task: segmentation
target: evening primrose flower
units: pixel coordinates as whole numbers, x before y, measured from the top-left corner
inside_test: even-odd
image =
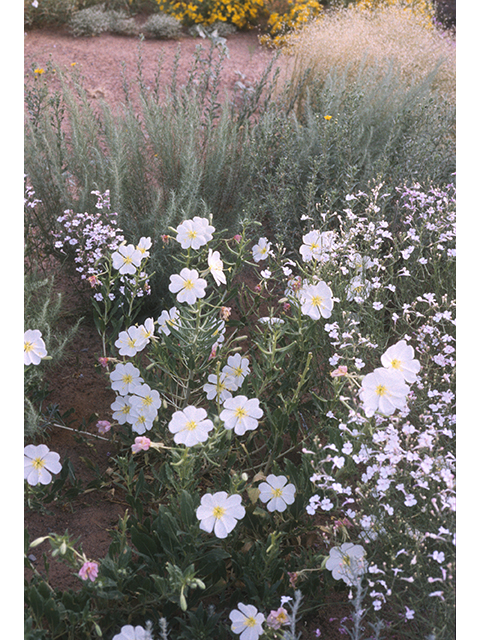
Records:
[[[38,365],[45,356],[47,356],[47,351],[45,347],[45,343],[42,338],[42,333],[38,330],[27,330],[24,334],[24,365],[28,366],[29,364]]]
[[[287,484],[287,479],[284,475],[276,476],[271,474],[266,477],[266,482],[262,482],[259,486],[260,493],[259,497],[262,502],[267,503],[267,510],[271,512],[276,511],[283,512],[288,507],[286,506],[294,503],[296,489],[293,484]]]
[[[177,227],[177,235],[176,239],[181,245],[183,249],[193,248],[195,250],[206,244],[212,239],[215,228],[209,224],[207,219],[196,216],[191,220],[186,220]]]
[[[414,358],[414,350],[412,346],[408,345],[406,341],[402,339],[394,345],[388,348],[386,352],[381,357],[381,364],[387,369],[392,369],[400,372],[404,378],[406,382],[413,383],[416,379],[421,367],[420,362]]]
[[[152,242],[150,237],[143,237],[141,238],[140,238],[139,242],[135,248],[141,253],[143,259],[150,255],[149,249],[152,247]]]
[[[308,284],[302,287],[300,294],[301,310],[303,315],[307,315],[317,321],[320,317],[326,318],[330,318],[333,307],[333,294],[330,288],[325,282],[321,281],[316,284]]]
[[[121,425],[126,423],[129,420],[132,407],[130,400],[130,396],[117,396],[115,400],[110,407],[113,411],[112,418],[116,421]]]
[[[52,479],[52,474],[60,473],[62,466],[59,461],[60,457],[58,453],[50,451],[46,445],[42,444],[37,446],[31,444],[24,447],[24,477],[30,485],[34,486],[40,483],[46,485],[50,483]]]
[[[314,259],[320,261],[324,261],[333,245],[335,235],[333,231],[323,232],[314,230],[303,236],[303,243],[299,250],[304,262],[308,262]]]
[[[133,392],[134,388],[143,382],[143,380],[140,375],[140,371],[131,363],[127,363],[125,364],[119,363],[110,374],[111,388],[118,393],[123,396]]]
[[[280,629],[284,625],[290,625],[290,619],[287,612],[284,607],[280,607],[277,611],[272,610],[268,616],[266,622],[267,626],[276,630]]]
[[[239,520],[245,516],[246,510],[241,504],[241,496],[237,494],[229,496],[224,490],[213,494],[208,493],[202,496],[200,505],[196,511],[196,516],[200,521],[200,529],[208,533],[214,532],[217,538],[225,538],[234,528]]]
[[[81,579],[85,581],[89,579],[92,582],[94,582],[98,575],[98,564],[94,562],[85,562],[80,569],[78,574]]]
[[[223,373],[233,379],[238,389],[241,386],[246,376],[250,372],[248,359],[244,357],[239,353],[233,355],[228,357],[226,365],[222,369],[222,373]]]
[[[233,632],[240,635],[240,640],[258,640],[259,636],[263,634],[263,630],[262,625],[265,619],[265,616],[257,610],[255,606],[238,603],[238,610],[234,610],[230,612],[229,616],[232,623],[231,628]]]
[[[205,291],[207,284],[205,280],[199,277],[198,272],[194,269],[183,268],[180,273],[170,276],[170,281],[169,290],[173,293],[177,293],[177,299],[178,303],[187,302],[187,304],[192,304],[199,298],[203,298],[205,295]]]
[[[254,261],[258,263],[260,261],[266,259],[271,252],[271,243],[265,238],[263,237],[259,239],[258,243],[252,248],[252,252]]]
[[[138,406],[132,406],[127,418],[127,422],[132,425],[132,431],[141,435],[147,431],[152,429],[154,417],[149,413],[147,412],[145,408],[137,405]]]
[[[226,277],[223,271],[223,263],[220,259],[220,255],[218,251],[213,252],[209,248],[208,259],[208,263],[209,269],[217,285],[220,286],[220,284],[226,284]]]
[[[139,325],[140,334],[148,343],[154,335],[154,322],[153,318],[147,318],[142,325]]]
[[[372,283],[364,278],[362,274],[354,277],[350,282],[345,289],[346,295],[347,300],[350,301],[354,300],[358,302],[362,302],[367,299],[372,289]]]
[[[205,409],[192,406],[187,406],[184,410],[174,412],[168,426],[169,431],[174,434],[174,441],[178,444],[183,444],[188,447],[194,446],[207,440],[209,433],[214,427],[213,422],[207,418],[207,413]]]
[[[140,451],[146,451],[150,448],[151,442],[151,440],[147,437],[143,436],[139,436],[135,438],[135,442],[131,446],[132,453],[137,453]]]
[[[99,420],[96,425],[99,433],[101,434],[105,434],[109,432],[111,428],[111,424],[109,421],[105,420]]]
[[[367,417],[373,416],[376,411],[387,416],[393,414],[396,409],[404,409],[406,402],[406,398],[409,392],[409,387],[405,383],[403,376],[400,372],[393,369],[377,368],[371,373],[366,375],[363,379],[359,395],[363,404],[363,408]]]
[[[326,568],[332,572],[332,576],[336,580],[342,579],[347,585],[351,586],[357,584],[366,570],[365,557],[365,550],[362,546],[347,542],[338,547],[332,548],[329,553],[329,557],[326,562]]]
[[[131,326],[125,331],[120,332],[118,338],[114,344],[119,350],[119,355],[131,357],[134,356],[148,344],[148,339],[145,338],[142,331],[139,327]]]
[[[156,390],[152,390],[148,384],[139,384],[134,387],[130,400],[130,402],[132,409],[137,409],[153,420],[156,416],[161,405],[161,400],[159,392]]]
[[[121,245],[112,255],[112,263],[114,268],[122,275],[128,274],[130,275],[134,275],[142,260],[142,253],[131,244],[127,245]]]
[[[122,626],[120,633],[115,635],[112,640],[153,640],[150,632],[139,625],[134,627],[131,625]]]
[[[208,375],[208,382],[203,387],[203,389],[207,395],[207,399],[212,400],[214,399],[222,403],[233,396],[231,392],[237,390],[238,387],[235,381],[224,373],[220,373],[220,375],[212,374]]]
[[[258,399],[249,399],[245,396],[241,395],[226,400],[223,404],[224,408],[219,417],[224,423],[225,428],[229,430],[233,429],[237,435],[243,435],[246,431],[256,429],[258,425],[258,421],[263,415],[263,410],[260,408]]]
[[[172,307],[169,311],[163,310],[157,321],[158,325],[158,330],[165,335],[169,336],[171,332],[170,327],[173,326],[180,326],[180,315],[179,311],[176,307]]]

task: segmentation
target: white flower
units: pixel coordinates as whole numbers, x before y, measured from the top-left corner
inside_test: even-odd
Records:
[[[147,630],[140,626],[125,625],[127,626],[122,626],[120,634],[115,635],[112,640],[152,640],[151,633]]]
[[[169,326],[180,326],[180,316],[179,311],[176,307],[172,307],[169,311],[163,310],[157,321],[159,326],[158,325],[158,330],[165,335],[169,336],[171,332]]]
[[[147,258],[150,254],[148,250],[151,248],[152,244],[151,238],[149,237],[141,237],[138,244],[136,247],[136,251],[137,250],[141,253],[142,257],[143,258]]]
[[[313,259],[323,261],[328,258],[328,252],[332,249],[335,233],[331,231],[327,232],[321,232],[314,230],[303,236],[303,243],[300,249],[300,253],[304,261],[308,262]]]
[[[124,275],[126,274],[133,275],[136,273],[136,269],[140,266],[142,259],[142,253],[132,245],[121,245],[112,255],[112,263],[114,268],[118,270],[120,274]]]
[[[273,317],[262,317],[258,319],[258,322],[272,326],[276,324],[284,324],[284,320],[280,318],[271,316]]]
[[[258,242],[252,249],[252,253],[254,261],[258,263],[260,261],[266,259],[271,252],[270,247],[271,249],[271,244],[265,237],[261,237]]]
[[[366,571],[365,558],[365,550],[362,546],[347,542],[338,547],[332,548],[329,553],[329,557],[326,562],[326,568],[331,571],[334,579],[342,579],[347,585],[351,586],[358,583],[361,576]]]
[[[230,496],[223,490],[214,494],[206,494],[202,497],[200,506],[196,509],[196,516],[200,521],[200,529],[209,533],[213,531],[218,538],[225,538],[233,529],[236,525],[238,520],[245,516],[245,509],[241,504],[241,496],[237,494]]]
[[[246,376],[250,372],[248,359],[244,357],[239,353],[233,355],[228,357],[227,364],[222,369],[222,373],[232,378],[236,384],[237,388],[241,386]]]
[[[222,372],[218,378],[216,374],[210,374],[208,377],[208,381],[203,387],[203,389],[207,395],[207,399],[211,400],[214,399],[222,403],[227,399],[232,397],[231,391],[235,391],[238,387],[234,380]]]
[[[348,262],[351,267],[355,269],[358,273],[362,274],[365,270],[374,266],[374,262],[367,256],[363,256],[358,253],[356,253],[348,257]]]
[[[143,380],[140,376],[140,371],[130,363],[122,364],[120,362],[110,374],[111,388],[123,396],[132,392],[135,387],[143,382]]]
[[[195,250],[208,243],[212,239],[215,228],[209,224],[207,219],[196,216],[191,220],[186,220],[177,227],[177,235],[176,239],[181,245],[182,249],[192,248]]]
[[[115,345],[119,350],[120,355],[130,357],[136,355],[140,351],[148,344],[148,340],[143,336],[142,331],[139,327],[131,326],[125,331],[121,331],[115,344]]]
[[[38,8],[38,0],[33,0],[32,3],[31,3],[34,8]]]
[[[368,417],[373,416],[376,411],[384,415],[392,415],[396,409],[403,409],[406,403],[406,397],[409,392],[409,387],[405,383],[404,379],[401,373],[393,369],[377,368],[371,373],[366,375],[363,379],[359,395],[362,402],[364,411]]]
[[[321,281],[316,284],[308,284],[302,287],[300,291],[300,298],[302,314],[307,315],[316,321],[321,317],[326,318],[330,318],[333,307],[333,295],[331,290],[325,282]]]
[[[276,476],[271,474],[266,477],[266,482],[262,482],[259,486],[260,493],[259,497],[262,502],[267,503],[267,508],[269,512],[277,511],[281,512],[285,511],[286,507],[294,502],[296,489],[293,484],[287,484],[287,479],[284,475]]]
[[[60,472],[62,467],[59,461],[60,457],[58,453],[51,452],[46,445],[42,444],[37,446],[33,445],[27,445],[24,449],[24,477],[30,485],[34,486],[40,483],[46,485],[50,483],[52,479],[51,473],[56,474]]]
[[[127,421],[131,424],[133,431],[141,435],[147,431],[152,429],[154,417],[152,417],[151,413],[147,411],[144,407],[137,405],[136,407],[132,406],[130,411],[127,417]]]
[[[120,424],[125,424],[129,419],[130,414],[132,407],[130,401],[130,396],[117,396],[115,400],[111,405],[111,408],[113,412],[112,417],[115,420]]]
[[[372,289],[372,284],[363,277],[363,275],[361,275],[353,278],[347,286],[345,290],[346,294],[347,300],[350,301],[354,300],[358,302],[362,302],[367,299]]]
[[[211,273],[218,287],[221,284],[226,284],[226,277],[223,271],[223,263],[220,259],[220,255],[218,251],[213,252],[209,248],[208,259],[208,265]]]
[[[42,338],[42,333],[38,330],[27,330],[24,334],[24,365],[28,365],[31,364],[38,365],[47,354],[44,342]]]
[[[240,635],[240,640],[258,640],[259,636],[263,634],[263,630],[262,625],[266,617],[261,613],[259,613],[255,606],[238,603],[238,610],[234,610],[230,612],[229,616],[232,623],[231,628],[233,632]]]
[[[205,280],[199,277],[198,272],[194,269],[183,268],[178,276],[178,274],[170,276],[170,281],[169,290],[173,293],[177,293],[177,299],[179,303],[186,302],[188,304],[192,304],[199,298],[203,298],[205,295],[205,291],[207,284]]]
[[[233,429],[237,435],[242,435],[248,430],[253,430],[257,428],[259,419],[263,416],[263,410],[260,408],[258,399],[249,399],[245,396],[241,395],[226,400],[223,404],[224,408],[220,415],[220,419],[224,422],[225,429]]]
[[[155,418],[161,405],[161,399],[158,391],[151,389],[148,384],[138,384],[133,390],[133,394],[130,399],[130,403],[133,409],[140,411],[152,420]]]
[[[188,447],[204,442],[208,439],[208,434],[214,427],[212,421],[207,419],[207,412],[202,408],[197,408],[193,406],[188,406],[182,411],[176,411],[173,415],[168,426],[169,431],[174,434],[174,441],[178,444],[183,444]]]
[[[420,362],[414,358],[414,350],[412,346],[407,344],[405,340],[400,340],[400,341],[388,348],[385,353],[381,356],[381,364],[387,369],[392,369],[400,372],[404,378],[406,382],[412,383],[416,380],[417,374],[420,370]]]
[[[142,325],[139,325],[140,334],[148,343],[154,334],[154,322],[153,318],[147,318]]]

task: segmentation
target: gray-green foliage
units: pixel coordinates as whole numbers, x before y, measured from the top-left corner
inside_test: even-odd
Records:
[[[69,21],[69,26],[74,36],[96,36],[103,32],[109,32],[127,35],[135,35],[138,31],[137,26],[134,19],[128,16],[125,12],[112,9],[106,9],[105,4],[101,4],[82,9],[73,13]]]
[[[64,80],[58,100],[43,100],[42,109],[26,122],[25,168],[44,207],[45,232],[54,227],[56,218],[66,208],[82,211],[92,210],[96,203],[90,191],[110,189],[112,206],[130,243],[142,236],[151,236],[154,244],[151,263],[156,275],[152,285],[157,298],[166,287],[173,247],[159,242],[161,236],[184,219],[212,213],[215,227],[235,231],[240,219],[249,217],[270,225],[277,239],[291,248],[299,242],[305,211],[317,222],[322,211],[338,207],[344,194],[366,189],[382,180],[392,194],[397,185],[416,182],[446,185],[455,169],[454,108],[432,88],[433,75],[413,85],[407,85],[393,65],[387,74],[378,74],[366,67],[360,70],[355,83],[347,82],[347,75],[333,74],[309,92],[300,104],[285,85],[276,87],[276,74],[271,78],[269,68],[255,85],[242,88],[227,100],[218,91],[225,50],[220,47],[218,59],[214,42],[209,49],[197,48],[188,78],[181,84],[178,72],[181,49],[179,45],[170,78],[165,78],[161,59],[153,82],[143,78],[140,47],[135,91],[124,76],[125,99],[115,109],[105,102],[95,107],[87,96],[79,75],[71,85]],[[394,217],[393,202],[385,202]]]
[[[182,23],[176,17],[165,14],[154,14],[149,16],[141,28],[141,30],[147,37],[172,39],[177,38],[182,34]]]
[[[38,432],[43,421],[42,417],[41,404],[46,394],[45,377],[47,368],[61,359],[66,346],[74,336],[82,319],[78,319],[73,326],[64,331],[58,331],[58,324],[62,311],[62,296],[55,289],[53,276],[46,277],[38,272],[31,271],[26,273],[24,280],[24,320],[25,330],[39,330],[45,343],[49,361],[43,361],[38,365],[31,365],[26,369],[25,376],[24,428],[26,435],[31,436]]]

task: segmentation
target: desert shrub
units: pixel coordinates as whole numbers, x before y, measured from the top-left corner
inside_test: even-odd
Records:
[[[78,8],[79,0],[33,0],[24,0],[24,23],[26,28],[31,28],[47,26],[53,26],[67,23],[71,16]]]
[[[74,12],[69,21],[69,26],[72,32],[75,37],[84,36],[96,36],[103,32],[109,32],[127,35],[133,35],[139,32],[134,19],[128,16],[126,12],[113,9],[107,9],[106,4],[99,4]]]
[[[267,11],[269,15],[266,25],[266,34],[261,36],[260,41],[263,44],[270,47],[278,47],[285,43],[287,39],[286,36],[293,31],[299,30],[313,20],[317,19],[323,10],[323,4],[315,0],[303,0],[299,2],[295,0],[287,0],[283,2],[271,2],[267,3]]]
[[[157,0],[160,11],[170,14],[177,18],[187,26],[195,24],[209,25],[218,21],[225,22],[230,22],[238,28],[242,28],[254,25],[263,10],[264,0],[230,0],[226,3],[221,0],[194,0],[191,2],[181,0],[177,1],[167,0]]]
[[[430,2],[418,2],[419,10],[415,11],[416,4],[394,0],[390,2],[362,2],[358,5],[351,5],[346,9],[327,12],[319,19],[289,38],[288,52],[292,57],[292,75],[300,79],[308,69],[312,84],[325,81],[329,74],[347,72],[349,81],[355,82],[360,69],[367,66],[375,70],[380,82],[394,64],[407,85],[419,83],[435,72],[433,87],[455,104],[455,43],[447,34],[432,25],[433,8]]]
[[[182,26],[180,21],[173,16],[165,14],[156,14],[148,17],[141,29],[148,38],[148,36],[156,38],[177,38],[182,32]]]

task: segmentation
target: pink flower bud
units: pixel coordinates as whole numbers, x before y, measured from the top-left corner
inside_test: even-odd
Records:
[[[79,571],[79,577],[85,581],[89,579],[94,582],[98,575],[98,564],[94,562],[85,562]]]
[[[101,421],[97,421],[97,426],[96,424],[99,433],[104,434],[108,432],[111,428],[111,424],[109,421],[105,420],[99,420]]]
[[[142,436],[135,438],[135,442],[131,447],[133,453],[136,453],[142,450],[146,451],[150,448],[151,442],[149,438]]]

